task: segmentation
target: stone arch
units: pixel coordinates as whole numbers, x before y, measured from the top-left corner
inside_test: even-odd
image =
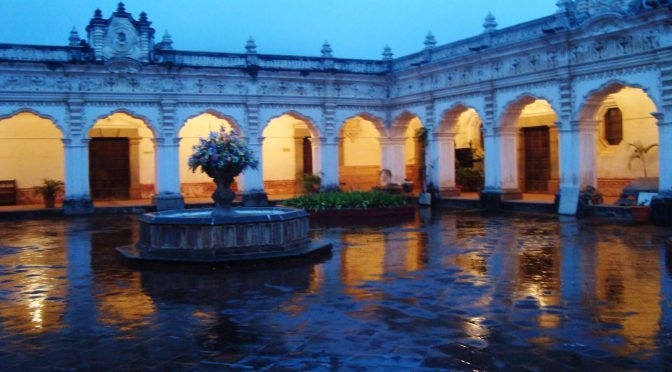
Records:
[[[321,132],[319,126],[315,123],[318,123],[311,117],[294,110],[289,110],[273,116],[268,119],[260,129],[260,133],[263,133],[264,131],[273,120],[277,119],[286,115],[303,122],[306,123],[313,138],[321,138]]]
[[[597,88],[589,91],[586,95],[582,97],[582,103],[577,111],[577,119],[581,121],[596,119],[596,115],[605,98],[610,95],[619,92],[627,87],[641,89],[654,104],[658,108],[663,107],[650,92],[648,88],[640,84],[627,82],[615,79],[606,82],[602,84]]]
[[[212,109],[206,109],[187,117],[179,128],[176,129],[176,133],[179,138],[179,152],[178,156],[179,160],[179,172],[180,192],[185,198],[196,199],[208,199],[215,189],[215,185],[210,177],[206,174],[200,171],[192,172],[188,166],[188,161],[193,151],[191,148],[199,143],[199,138],[204,138],[208,136],[211,131],[218,131],[222,121],[226,121],[226,128],[229,128],[239,136],[243,136],[242,128],[238,124],[231,116]],[[204,122],[212,120],[212,117],[219,121],[214,128],[210,122]],[[236,181],[231,186],[234,191],[238,190],[237,176]]]
[[[34,110],[21,108],[7,115],[0,115],[0,179],[14,181],[16,187],[14,200],[10,203],[21,204],[39,204],[43,202],[41,195],[34,192],[34,187],[41,185],[43,179],[50,179],[65,181],[65,152],[64,141],[68,141],[65,137],[62,129],[51,116],[43,114]],[[62,195],[57,195],[58,202],[62,199]]]
[[[86,128],[83,128],[82,133],[86,133],[87,138],[90,130],[101,120],[111,116],[115,114],[124,114],[132,118],[142,121],[145,126],[151,131],[154,138],[159,138],[160,131],[155,126],[146,116],[138,114],[131,110],[120,108],[108,112],[104,114],[98,115],[91,121],[87,123]]]
[[[86,128],[85,135],[88,139],[89,155],[89,175],[91,195],[94,201],[109,200],[140,199],[151,199],[156,193],[157,158],[155,142],[164,140],[159,131],[148,118],[133,111],[122,108],[108,111],[95,116],[95,120]]]
[[[387,138],[388,132],[381,119],[369,113],[359,113],[346,118],[338,127],[338,145],[339,187],[346,190],[368,190],[375,186],[379,185],[379,177],[382,161],[382,150],[381,141]]]
[[[0,115],[0,121],[13,118],[13,117],[18,115],[22,113],[29,113],[43,119],[49,120],[61,133],[62,137],[65,138],[66,136],[66,132],[64,128],[53,116],[41,113],[42,112],[29,108],[22,108],[11,111],[13,112],[6,115]]]
[[[407,128],[409,124],[412,120],[417,118],[423,128],[426,128],[424,123],[422,122],[421,117],[413,112],[406,110],[404,110],[392,120],[391,126],[389,132],[389,137],[403,137],[406,133]]]
[[[437,130],[434,135],[438,144],[437,152],[438,165],[435,178],[442,194],[446,196],[453,196],[458,195],[462,192],[472,192],[479,191],[483,187],[484,155],[484,149],[482,128],[483,122],[479,112],[474,108],[461,102],[457,102],[442,112]]]
[[[622,80],[610,80],[587,92],[578,112],[578,130],[584,139],[579,149],[578,164],[580,171],[580,180],[581,186],[591,185],[596,186],[604,196],[617,198],[633,179],[644,177],[660,177],[660,169],[659,148],[654,147],[641,157],[632,162],[633,146],[641,146],[645,148],[651,145],[660,143],[660,136],[656,118],[651,114],[658,111],[660,107],[650,90],[640,84],[631,84]],[[620,123],[615,142],[612,136],[607,137],[605,114],[612,108],[618,108]]]
[[[321,169],[320,164],[320,140],[321,132],[314,119],[309,116],[294,110],[276,112],[266,120],[259,133],[263,138],[261,158],[263,165],[262,174],[264,181],[264,189],[270,196],[279,195],[287,196],[304,193],[304,180],[308,179],[308,175],[319,174]]]
[[[504,109],[500,116],[500,120],[497,122],[496,126],[500,128],[514,128],[515,124],[521,113],[526,106],[539,100],[545,101],[553,112],[557,115],[558,111],[555,107],[550,99],[545,96],[526,93],[518,95],[515,99],[507,102],[504,106]]]
[[[557,123],[558,119],[557,111],[547,97],[525,93],[512,100],[505,105],[497,127],[499,145],[498,166],[494,171],[499,171],[501,175],[502,189],[511,190],[509,198],[520,198],[520,192],[539,194],[551,194],[559,191],[559,181],[560,177],[559,138]]]
[[[462,114],[470,110],[473,110],[479,118],[483,118],[482,113],[475,107],[465,104],[461,102],[457,102],[447,109],[442,112],[440,118],[439,124],[436,128],[436,133],[455,132],[457,124],[459,119]]]
[[[217,118],[227,121],[235,131],[238,136],[244,136],[244,132],[242,128],[238,122],[233,116],[221,113],[220,111],[213,109],[207,109],[191,115],[188,115],[185,119],[175,131],[179,135],[180,131],[184,128],[189,120],[199,117],[205,114],[209,114]]]
[[[340,133],[347,122],[355,118],[360,117],[367,121],[371,122],[378,131],[381,137],[387,137],[389,133],[388,129],[385,125],[383,119],[373,114],[366,112],[360,112],[353,115],[348,116],[338,124],[338,126],[336,129],[336,133]]]

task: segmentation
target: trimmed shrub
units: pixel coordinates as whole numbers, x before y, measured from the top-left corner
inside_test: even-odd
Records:
[[[365,192],[361,191],[337,192],[330,192],[302,195],[285,201],[283,204],[290,207],[301,208],[313,212],[331,209],[361,209],[402,206],[406,204],[404,196],[377,191]]]

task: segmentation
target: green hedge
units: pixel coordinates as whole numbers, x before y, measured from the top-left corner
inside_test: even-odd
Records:
[[[283,204],[292,207],[301,208],[310,211],[319,211],[331,209],[361,209],[381,207],[391,207],[405,205],[405,198],[400,195],[395,195],[379,191],[364,192],[360,191],[351,191],[347,192],[330,192],[302,195],[285,201]]]

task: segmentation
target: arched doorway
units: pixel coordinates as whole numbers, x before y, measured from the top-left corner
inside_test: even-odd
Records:
[[[179,152],[180,188],[182,195],[186,198],[211,200],[210,198],[216,187],[212,179],[206,174],[200,171],[192,172],[188,165],[188,160],[193,151],[193,147],[199,143],[199,138],[207,138],[211,132],[219,132],[222,127],[227,133],[233,130],[239,135],[241,135],[240,129],[231,118],[216,113],[206,112],[187,120],[178,133],[180,139]],[[231,187],[234,192],[238,190],[237,177]]]
[[[529,96],[525,96],[509,106],[504,117],[500,132],[503,136],[514,135],[516,144],[514,150],[508,149],[502,149],[502,179],[508,181],[510,185],[517,185],[518,189],[524,193],[541,194],[555,194],[559,189],[559,148],[558,129],[555,123],[559,119],[548,101]]]
[[[440,124],[437,138],[439,155],[439,184],[442,194],[449,196],[456,195],[460,193],[472,193],[480,191],[483,187],[484,181],[484,144],[482,132],[482,121],[476,110],[460,104],[444,113]],[[465,196],[479,197],[475,194],[467,194]]]
[[[0,181],[7,181],[0,195],[0,205],[27,204],[43,204],[42,196],[34,191],[34,187],[41,185],[44,179],[50,179],[64,181],[65,174],[64,167],[64,151],[61,131],[54,122],[30,112],[21,112],[7,118],[0,120]],[[61,202],[63,195],[57,195],[57,202]]]
[[[89,141],[89,176],[92,200],[103,200],[151,199],[155,192],[155,162],[154,145],[152,141],[154,137],[152,130],[143,120],[124,112],[115,112],[109,116],[99,119],[88,132]]]
[[[587,133],[592,130],[596,138],[594,156],[580,156],[582,172],[586,176],[581,178],[584,184],[596,185],[599,191],[606,197],[618,197],[626,186],[636,178],[648,178],[651,185],[658,185],[659,167],[658,145],[659,137],[656,118],[650,114],[658,110],[653,101],[643,89],[614,83],[591,95],[587,100],[580,113],[580,130]]]
[[[304,186],[304,180],[308,181],[315,171],[313,160],[313,152],[312,139],[318,138],[318,131],[310,120],[297,113],[288,113],[270,120],[263,131],[263,168],[264,188],[269,197],[276,198],[289,197],[309,191]]]
[[[339,155],[339,187],[343,190],[359,190],[368,191],[380,184],[381,157],[380,132],[376,125],[375,119],[360,115],[346,120],[340,130]]]

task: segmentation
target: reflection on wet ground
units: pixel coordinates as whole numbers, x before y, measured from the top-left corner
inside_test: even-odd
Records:
[[[0,367],[5,370],[44,368],[94,368],[227,369],[244,368],[331,369],[390,368],[413,369],[540,369],[672,369],[672,259],[662,243],[672,230],[596,219],[564,219],[552,216],[522,215],[483,217],[477,213],[423,212],[411,221],[388,221],[362,226],[316,226],[312,233],[338,242],[332,257],[323,262],[266,267],[258,271],[204,268],[186,270],[131,270],[116,258],[113,247],[132,243],[138,238],[134,216],[104,216],[87,218],[6,222],[0,223]]]

